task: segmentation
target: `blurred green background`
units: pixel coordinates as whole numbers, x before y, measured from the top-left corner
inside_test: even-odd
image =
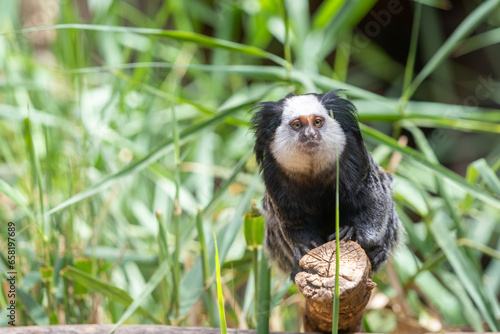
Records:
[[[214,233],[217,237],[226,319],[230,328],[256,328],[256,300],[261,284],[255,284],[262,256],[259,240],[250,240],[263,221],[248,214],[253,200],[258,208],[264,189],[252,154],[253,136],[247,125],[256,102],[279,99],[288,93],[324,92],[339,88],[357,106],[365,142],[380,166],[396,172],[395,202],[406,231],[404,242],[384,269],[373,276],[378,286],[364,316],[367,332],[417,332],[447,330],[499,331],[500,311],[500,136],[500,0],[473,1],[425,0],[412,1],[336,0],[144,1],[0,0],[0,223],[0,270],[7,273],[7,222],[16,224],[17,325],[91,323],[161,323],[185,326],[219,326],[216,291]],[[270,329],[298,331],[302,327],[303,298],[287,277],[274,272],[270,280],[271,296]],[[7,285],[4,278],[0,296],[0,326],[7,326]]]

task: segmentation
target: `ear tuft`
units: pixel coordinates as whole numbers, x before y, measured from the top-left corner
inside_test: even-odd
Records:
[[[282,100],[277,102],[264,102],[260,103],[254,108],[255,112],[250,121],[250,129],[254,131],[256,139],[255,143],[254,150],[258,164],[261,165],[264,159],[266,152],[269,152],[271,143],[274,137],[275,132],[277,128],[281,123],[283,109]]]
[[[336,89],[338,90],[333,90],[326,93],[318,97],[320,101],[323,105],[330,113],[331,110],[334,114],[333,117],[336,118],[337,114],[348,114],[355,120],[357,113],[355,106],[348,100],[340,97],[337,93],[346,90],[340,89]],[[350,116],[346,115],[344,116]]]

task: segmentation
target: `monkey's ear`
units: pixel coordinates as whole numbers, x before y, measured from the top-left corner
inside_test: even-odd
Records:
[[[274,134],[277,128],[281,124],[282,112],[282,106],[280,102],[264,102],[259,104],[254,108],[255,112],[250,121],[250,129],[254,131],[256,139],[254,149],[256,155],[256,159],[259,164],[261,164],[264,158],[265,152],[269,150],[270,145],[274,137]]]
[[[332,117],[333,112],[333,118],[346,118],[347,123],[346,124],[354,122],[357,126],[356,116],[357,112],[355,107],[350,101],[337,95],[338,92],[346,91],[342,89],[336,89],[338,90],[333,90],[322,95],[318,96],[319,101],[325,108]]]
[[[332,90],[322,95],[320,99],[320,102],[324,104],[328,102],[329,101],[339,98],[338,93],[339,92],[346,91],[343,89],[335,89],[337,90]]]

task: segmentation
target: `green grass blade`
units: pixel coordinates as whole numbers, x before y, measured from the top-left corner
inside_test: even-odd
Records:
[[[371,92],[343,82],[315,73],[310,73],[305,71],[297,70],[291,70],[291,78],[293,82],[300,83],[305,80],[311,80],[317,87],[321,88],[326,91],[337,89],[341,89],[346,90],[346,94],[351,97],[358,98],[366,100],[382,102],[391,105],[396,105],[396,102],[380,95]]]
[[[415,0],[416,3],[434,7],[441,9],[444,9],[449,10],[451,6],[451,2],[450,4],[449,0]]]
[[[479,123],[469,123],[472,125],[460,125],[465,129],[469,128],[475,131],[483,131],[483,121],[487,124],[488,129],[496,130],[496,123],[500,123],[500,110],[466,106],[467,105],[455,105],[451,104],[430,102],[410,101],[406,104],[402,115],[398,109],[399,105],[390,100],[386,101],[389,103],[370,100],[364,100],[357,99],[352,101],[358,110],[360,120],[375,120],[393,122],[403,119],[430,120],[472,120],[481,122]],[[445,121],[444,123],[447,127],[460,126],[449,122],[454,121]]]
[[[201,253],[202,268],[203,276],[203,286],[205,290],[206,294],[206,308],[209,319],[210,325],[214,327],[216,323],[217,325],[217,320],[213,318],[217,315],[212,308],[214,304],[213,297],[210,284],[211,280],[210,264],[209,260],[208,255],[203,226],[203,211],[199,206],[198,211],[196,218],[196,222]]]
[[[500,180],[497,176],[493,169],[489,166],[485,159],[480,159],[472,163],[472,164],[486,184],[490,188],[500,197]]]
[[[43,307],[29,294],[21,287],[17,286],[16,290],[19,300],[23,305],[27,312],[29,316],[37,326],[46,326],[50,324],[49,319]],[[16,314],[16,318],[18,317]]]
[[[29,111],[25,108],[4,104],[0,104],[0,119],[4,119],[17,120],[21,121],[29,116],[30,122],[37,124],[41,124],[45,126],[54,127],[60,126],[67,127],[72,129],[74,128],[73,124],[69,122],[50,114],[36,109],[30,108]]]
[[[456,48],[463,39],[467,36],[494,11],[496,7],[500,4],[500,0],[487,0],[482,3],[471,13],[463,21],[455,30],[441,47],[427,63],[408,88],[403,94],[403,99],[406,101],[410,99],[420,85]]]
[[[314,30],[321,29],[331,22],[331,21],[335,16],[338,12],[341,7],[345,2],[344,0],[324,0],[314,15],[313,19],[313,23],[312,25]]]
[[[248,78],[253,78],[262,80],[287,82],[290,79],[294,83],[301,83],[305,80],[312,80],[315,85],[326,91],[334,89],[345,89],[347,95],[353,97],[371,101],[378,101],[386,103],[389,105],[397,105],[397,101],[395,101],[361,88],[315,73],[292,69],[290,73],[291,77],[289,78],[286,70],[281,67],[275,66],[235,65],[213,65],[201,64],[179,65],[170,63],[154,62],[149,62],[145,63],[141,63],[121,64],[109,66],[82,68],[65,72],[81,74],[99,72],[106,70],[122,69],[146,67],[171,68],[185,68],[194,71],[224,72],[238,74]],[[155,91],[159,96],[164,97],[171,98],[173,97],[161,91]],[[200,107],[204,113],[211,114],[215,112]],[[178,100],[178,102],[188,103],[188,101],[182,100]]]
[[[500,43],[500,28],[496,28],[473,36],[464,40],[458,47],[454,55],[458,57],[477,50],[496,44]]]
[[[218,188],[216,192],[212,197],[209,203],[205,207],[203,211],[205,215],[213,210],[215,205],[220,198],[227,190],[232,183],[233,183],[237,176],[245,166],[248,160],[253,154],[253,150],[249,150],[238,162],[235,166],[232,173]]]
[[[64,277],[80,284],[85,287],[98,293],[128,308],[134,301],[132,297],[125,291],[75,268],[70,266],[67,266],[59,273]],[[161,322],[155,318],[142,308],[140,306],[133,309],[151,321],[157,324],[161,324]],[[165,264],[160,267],[163,268]]]
[[[173,138],[169,138],[165,140],[146,156],[140,159],[135,160],[128,165],[117,171],[109,175],[100,181],[72,197],[46,212],[46,215],[50,215],[63,209],[71,205],[79,202],[87,198],[112,185],[120,179],[143,170],[156,161],[168,153],[173,149]],[[225,118],[239,110],[235,108],[235,109],[226,110],[219,113],[203,122],[191,125],[180,132],[180,138],[183,140],[205,128],[212,126],[220,122]]]
[[[463,245],[472,249],[477,250],[491,258],[500,261],[500,251],[497,250],[482,244],[480,244],[470,239],[463,238],[458,240],[458,245]]]
[[[339,277],[340,255],[340,251],[339,247],[340,241],[340,209],[339,200],[340,196],[339,191],[339,184],[340,174],[339,167],[340,163],[339,156],[339,149],[335,146],[336,154],[336,184],[335,207],[336,245],[336,255],[335,278],[335,290],[333,303],[332,326],[332,334],[338,334],[339,312],[339,306],[340,302],[339,293]],[[332,111],[332,119],[335,116]]]
[[[430,228],[435,239],[446,256],[456,274],[478,308],[482,316],[492,331],[499,331],[500,327],[496,319],[493,308],[486,296],[488,292],[484,291],[484,286],[481,280],[478,276],[479,274],[457,246],[456,241],[452,234],[446,227],[444,217],[436,217],[430,225]]]
[[[172,133],[174,149],[174,162],[175,166],[174,175],[175,190],[174,201],[174,206],[172,214],[172,220],[175,239],[175,244],[173,258],[173,278],[174,282],[173,287],[174,288],[173,295],[173,308],[175,316],[177,316],[179,311],[179,303],[180,297],[179,293],[180,289],[180,273],[181,269],[180,262],[180,249],[181,237],[180,228],[181,210],[179,200],[179,195],[181,183],[180,172],[180,139],[178,127],[177,116],[175,108],[175,103],[172,103],[171,109],[172,125]],[[175,87],[176,83],[174,83],[174,96],[176,96]]]
[[[234,211],[233,217],[227,226],[218,233],[218,240],[222,240],[220,252],[220,259],[224,260],[231,246],[232,245],[241,229],[243,222],[242,218],[245,212],[258,184],[259,184],[260,176],[258,172],[254,173],[253,183],[252,181],[239,201]],[[202,286],[202,266],[201,259],[198,259],[191,270],[183,276],[181,283],[182,295],[180,314],[181,317],[187,315],[204,290]],[[209,258],[214,258],[213,247],[209,247],[208,250],[212,252],[209,256]],[[212,274],[214,269],[212,268]]]
[[[334,69],[334,79],[339,80],[337,81],[345,82],[347,78],[347,74],[349,66],[350,55],[351,51],[351,46],[352,34],[346,32],[339,37],[339,44],[340,46],[335,54]]]
[[[337,236],[336,241],[336,267],[335,290],[333,302],[332,326],[332,334],[334,334],[338,333],[339,315],[339,307],[340,303],[339,294],[339,277],[338,279],[339,273],[339,241]]]
[[[162,212],[156,211],[156,216],[158,224],[158,238],[157,236],[159,252],[158,257],[159,259],[159,263],[167,262],[170,268],[174,268],[173,267],[172,259],[168,251],[167,234],[166,230],[165,225],[162,218],[163,216]],[[163,312],[164,314],[168,314],[169,310],[170,301],[170,297],[168,293],[170,286],[169,281],[166,277],[161,283]]]
[[[450,195],[446,186],[442,179],[436,176],[435,181],[437,185],[439,193],[443,199],[448,209],[450,215],[453,219],[458,230],[459,235],[463,235],[465,232],[465,227],[463,222],[460,218],[454,205]],[[412,134],[414,139],[417,144],[418,148],[422,151],[425,157],[431,162],[435,164],[440,164],[436,156],[423,132],[418,128],[413,125],[407,125],[405,121],[404,125]]]
[[[496,133],[500,134],[500,124],[498,124],[473,120],[469,120],[446,118],[433,118],[429,117],[424,119],[410,116],[406,118],[416,125],[422,127],[445,128],[464,131],[471,132],[475,132]]]
[[[27,33],[48,30],[83,30],[105,32],[109,32],[128,33],[155,36],[159,36],[185,42],[191,42],[201,46],[212,48],[218,48],[268,59],[282,66],[287,67],[288,63],[283,59],[273,54],[256,47],[252,46],[228,41],[215,38],[192,32],[176,30],[167,30],[148,28],[132,27],[86,24],[59,24],[55,25],[23,29],[14,33]],[[3,33],[2,35],[6,35],[9,33]]]
[[[135,312],[141,309],[140,305],[143,303],[146,298],[150,296],[153,291],[170,271],[170,267],[167,262],[163,262],[156,270],[148,281],[139,295],[130,305],[128,305],[127,309],[123,314],[119,321],[118,321],[110,332],[111,334],[115,331]],[[157,320],[153,318],[150,314],[147,318],[156,322]]]
[[[39,201],[40,205],[41,225],[39,231],[41,233],[42,241],[42,253],[45,257],[45,260],[49,263],[48,259],[49,255],[45,253],[46,248],[46,244],[49,239],[51,235],[50,226],[47,222],[45,215],[44,196],[44,189],[42,181],[42,174],[40,164],[37,155],[33,139],[33,134],[29,117],[24,119],[25,133],[25,140],[28,150],[28,154],[30,158],[32,173],[33,171],[33,180],[36,184],[38,189]]]
[[[32,219],[34,218],[34,215],[32,211],[28,206],[26,202],[26,200],[22,194],[2,179],[0,179],[0,192],[4,194],[9,198],[24,212]]]
[[[421,18],[422,6],[419,2],[415,3],[411,35],[410,44],[404,75],[403,86],[403,92],[407,90],[411,83],[413,75],[416,55]]]
[[[324,34],[325,36],[321,44],[319,53],[317,57],[323,60],[334,48],[338,48],[338,36],[346,29],[351,30],[361,21],[375,4],[377,0],[354,0],[350,1],[344,1],[340,10],[334,14],[336,15],[331,18],[329,24],[324,30]]]
[[[258,306],[259,276],[259,266],[258,255],[263,243],[265,232],[265,227],[264,218],[256,207],[254,202],[252,202],[252,210],[244,215],[244,233],[247,247],[252,253],[252,261],[254,285],[254,308],[255,317],[258,313]]]
[[[483,322],[477,308],[474,304],[470,297],[458,278],[455,274],[448,272],[442,271],[438,273],[438,275],[443,283],[456,295],[460,303],[460,307],[462,312],[461,316],[469,322],[474,331],[479,332],[484,332]]]
[[[480,187],[471,184],[466,181],[460,176],[454,172],[439,164],[433,163],[420,153],[408,147],[400,147],[396,140],[374,129],[363,124],[359,125],[366,139],[376,143],[385,145],[403,154],[404,157],[409,158],[422,164],[434,172],[452,181],[465,190],[473,194],[486,203],[496,208],[500,208],[500,200],[492,196],[486,191]]]
[[[288,13],[287,14],[286,2],[285,0],[281,0],[280,2],[281,14],[282,15],[285,26],[285,39],[283,44],[284,52],[285,59],[289,65],[285,68],[290,69],[291,68],[292,60],[291,43],[290,32],[291,27],[290,26],[290,21]]]
[[[219,256],[216,236],[214,231],[213,234],[215,250],[215,260],[216,280],[217,292],[218,298],[219,312],[221,331],[222,334],[227,334],[227,327],[225,315],[224,302],[222,288],[221,277],[221,273],[219,260]]]

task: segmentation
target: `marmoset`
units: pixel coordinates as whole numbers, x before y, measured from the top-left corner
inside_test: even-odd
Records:
[[[351,102],[338,96],[336,90],[323,94],[288,95],[278,102],[265,102],[258,104],[251,121],[251,128],[255,133],[256,140],[254,150],[262,174],[266,189],[263,200],[263,211],[266,219],[265,246],[272,262],[276,263],[281,270],[294,276],[299,270],[299,261],[308,251],[336,238],[336,181],[337,159],[339,164],[339,238],[355,240],[364,249],[368,256],[373,270],[378,270],[387,259],[392,248],[397,242],[401,226],[392,198],[392,176],[377,165],[365,147],[356,117],[357,111]]]

